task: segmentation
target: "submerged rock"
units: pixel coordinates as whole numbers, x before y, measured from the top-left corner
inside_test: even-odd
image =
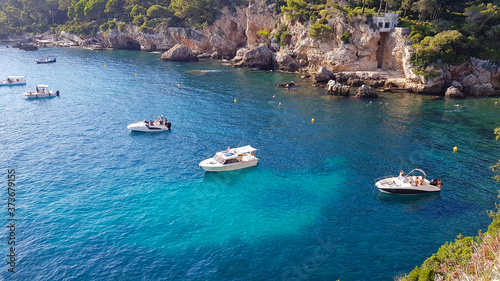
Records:
[[[164,53],[162,55],[160,59],[160,60],[169,61],[197,61],[200,59],[195,55],[185,46],[180,44],[176,44],[176,45]]]

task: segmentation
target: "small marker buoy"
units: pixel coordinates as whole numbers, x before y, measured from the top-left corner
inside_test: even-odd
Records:
[[[453,149],[453,152],[456,153],[458,149],[456,145]]]
[[[89,58],[86,59],[89,60]]]
[[[106,67],[106,64],[104,64],[104,67]]]
[[[234,99],[235,104],[237,101],[237,99]]]
[[[135,73],[135,76],[137,76],[137,73]]]
[[[314,123],[315,119],[313,118],[312,117],[311,122]]]
[[[180,88],[180,84],[178,84],[178,88]]]

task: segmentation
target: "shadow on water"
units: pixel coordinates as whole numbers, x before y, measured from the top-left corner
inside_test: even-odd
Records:
[[[258,169],[258,165],[257,165],[255,166],[254,166],[238,170],[219,172],[205,172],[203,180],[204,182],[227,183],[229,183],[235,180],[239,180],[245,177],[254,172]]]
[[[409,204],[413,205],[440,198],[440,192],[434,193],[417,194],[411,195],[388,194],[376,191],[375,192],[379,193],[374,195],[377,200],[387,203],[398,204]]]

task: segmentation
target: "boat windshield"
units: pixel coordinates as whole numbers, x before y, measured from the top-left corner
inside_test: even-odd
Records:
[[[214,161],[215,160],[220,163],[223,164],[224,164],[224,160],[220,155],[216,154],[214,157]]]

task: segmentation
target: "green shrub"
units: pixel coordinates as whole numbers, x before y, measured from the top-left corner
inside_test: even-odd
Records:
[[[132,24],[133,24],[137,26],[141,26],[147,19],[147,17],[143,15],[137,15],[139,16],[135,16],[132,22]]]
[[[315,23],[310,28],[309,33],[309,37],[310,37],[316,40],[325,40],[330,38],[332,33],[332,28],[328,26],[323,24]]]
[[[348,44],[346,43],[349,43],[349,40],[352,35],[349,31],[345,32],[344,32],[341,37],[341,39],[344,43]]]
[[[290,44],[291,40],[291,33],[287,31],[286,31],[282,33],[280,37],[280,46],[283,47],[289,44]]]
[[[264,29],[262,30],[257,31],[257,34],[261,36],[261,37],[268,38],[268,37],[270,33],[268,30]]]
[[[125,28],[126,23],[125,22],[121,22],[117,24],[118,30],[121,32],[123,32]]]

